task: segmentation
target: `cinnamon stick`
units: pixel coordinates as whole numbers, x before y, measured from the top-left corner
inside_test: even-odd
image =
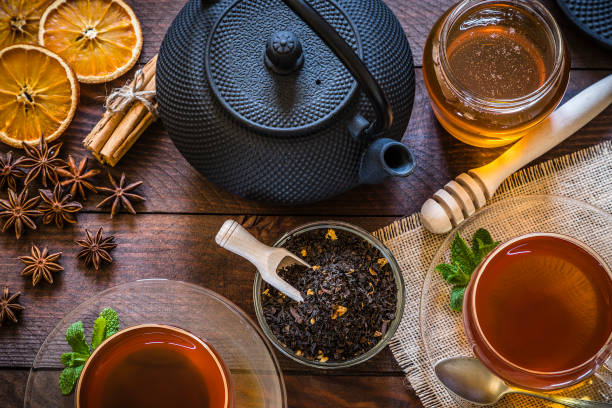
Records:
[[[102,150],[100,154],[101,157],[104,162],[114,167],[139,138],[142,134],[157,118],[151,112],[147,110],[143,118],[138,123],[134,129],[117,145],[113,144],[112,148],[105,146]]]
[[[107,111],[85,139],[84,138],[83,145],[95,155],[100,152],[100,151],[118,125],[122,118],[120,114],[113,114]]]
[[[107,143],[112,139],[125,137],[126,134],[130,133],[131,129],[122,126],[129,125],[135,126],[133,117],[129,122],[122,123],[125,118],[121,112],[117,113],[112,113],[107,111],[102,118],[83,141],[84,146],[93,153],[96,158],[100,159],[100,153]],[[144,90],[155,90],[155,71],[157,59],[157,55],[148,61],[142,69],[144,76]],[[146,109],[141,103],[136,102],[128,110],[128,114],[136,105]]]
[[[129,109],[125,115],[121,120],[100,151],[100,155],[106,163],[108,157],[112,157],[117,150],[128,142],[129,137],[134,135],[133,132],[150,112],[142,103],[134,103]],[[155,90],[155,74],[152,79],[144,88],[143,91],[148,91]]]

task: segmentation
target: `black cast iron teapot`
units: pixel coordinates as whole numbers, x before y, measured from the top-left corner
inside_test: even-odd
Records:
[[[404,144],[399,142],[406,130],[414,99],[414,72],[411,52],[405,34],[395,16],[381,0],[213,0],[191,0],[178,15],[167,33],[160,50],[156,76],[157,96],[160,114],[172,140],[189,162],[207,178],[225,189],[246,198],[286,204],[296,204],[318,201],[340,193],[362,183],[379,183],[389,176],[407,176],[415,169],[413,156]]]

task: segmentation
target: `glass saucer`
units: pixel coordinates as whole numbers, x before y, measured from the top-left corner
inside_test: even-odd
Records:
[[[74,408],[74,393],[67,397],[61,395],[58,384],[59,375],[63,367],[60,361],[61,354],[71,350],[65,340],[66,329],[75,321],[83,321],[87,340],[89,341],[94,320],[105,307],[112,307],[119,315],[120,327],[124,328],[147,323],[154,323],[174,326],[187,330],[213,345],[231,372],[235,388],[236,407],[261,408],[275,408],[287,406],[284,382],[278,362],[273,353],[272,347],[261,331],[251,319],[233,303],[212,291],[198,286],[182,282],[158,279],[133,282],[114,287],[98,294],[75,308],[54,328],[41,347],[34,361],[28,380],[23,408]]]
[[[441,359],[457,356],[473,356],[463,330],[461,313],[452,311],[449,306],[451,287],[434,268],[438,263],[449,262],[451,242],[457,232],[470,244],[474,231],[480,228],[486,228],[495,240],[503,242],[521,235],[534,232],[553,232],[571,236],[585,243],[602,257],[608,265],[612,265],[612,246],[609,241],[612,234],[612,215],[583,202],[564,197],[545,195],[534,195],[507,199],[484,208],[471,217],[448,235],[435,256],[429,269],[423,287],[420,308],[420,332],[425,351],[427,365],[424,369],[424,374],[431,383],[441,385],[433,390],[439,400],[448,400],[449,395],[454,399],[457,405],[464,407],[475,406],[453,395],[445,390],[434,374],[433,365]],[[602,379],[603,375],[593,377],[585,382],[571,388],[558,391],[557,395],[601,401],[612,402],[612,388]],[[508,395],[495,405],[499,407],[549,407],[550,403],[532,398],[515,395]]]

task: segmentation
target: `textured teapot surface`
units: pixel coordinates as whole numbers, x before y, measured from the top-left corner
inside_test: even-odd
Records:
[[[206,177],[221,187],[246,198],[286,204],[295,204],[319,201],[348,190],[360,183],[360,169],[371,140],[354,137],[348,128],[360,120],[374,121],[375,113],[371,103],[350,73],[316,33],[281,0],[191,0],[179,14],[166,35],[159,54],[157,73],[157,96],[161,116],[175,145],[192,165]],[[309,0],[311,4],[362,59],[388,98],[394,114],[392,127],[376,137],[400,140],[407,127],[414,97],[414,74],[410,49],[403,30],[392,12],[379,0]]]

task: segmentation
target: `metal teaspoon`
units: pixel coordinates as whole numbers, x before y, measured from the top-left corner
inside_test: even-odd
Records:
[[[552,395],[510,387],[488,369],[477,358],[461,357],[455,357],[441,360],[435,364],[434,370],[438,378],[451,392],[464,399],[478,405],[488,405],[496,403],[507,394],[516,393],[543,399],[570,407],[583,408],[597,408],[612,407],[611,403],[597,402]]]

